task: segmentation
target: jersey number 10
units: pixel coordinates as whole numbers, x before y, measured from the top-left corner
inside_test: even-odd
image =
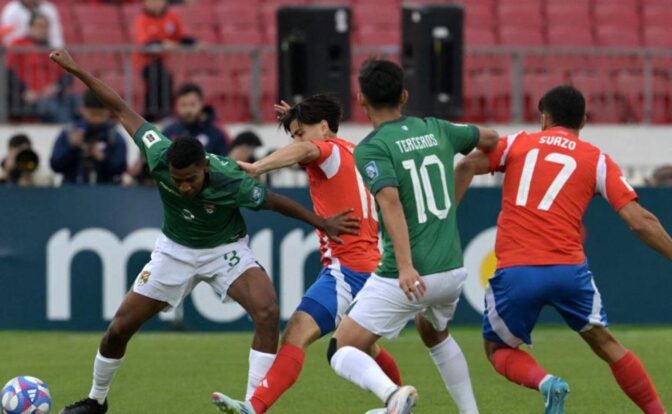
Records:
[[[564,154],[556,153],[550,153],[543,159],[549,162],[559,164],[563,166],[559,173],[555,178],[537,207],[539,210],[548,211],[552,206],[554,201],[577,167],[576,160],[572,157]],[[527,205],[530,188],[539,153],[539,149],[534,149],[527,153],[526,157],[516,199],[516,205],[523,206]]]
[[[449,197],[446,176],[445,167],[439,158],[435,155],[428,155],[423,160],[419,168],[416,168],[416,164],[413,159],[402,161],[402,167],[410,172],[416,204],[417,214],[419,223],[425,223],[427,220],[427,209],[440,220],[445,219],[448,215],[451,206],[451,202]],[[437,206],[433,186],[429,174],[428,167],[434,165],[438,167],[442,194],[445,201],[445,207],[441,209]]]

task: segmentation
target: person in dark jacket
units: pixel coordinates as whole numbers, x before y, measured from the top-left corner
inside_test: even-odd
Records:
[[[120,184],[121,176],[127,168],[127,148],[125,140],[112,121],[110,113],[90,90],[84,95],[82,111],[82,119],[78,121],[71,127],[64,129],[57,138],[51,156],[51,167],[55,172],[63,174],[63,182],[75,184]]]
[[[204,145],[206,152],[221,155],[227,155],[229,151],[229,140],[226,134],[215,123],[215,116],[214,111],[211,107],[205,106],[202,89],[197,84],[191,83],[184,83],[177,91],[176,109],[177,119],[162,132],[171,140],[181,136],[190,136],[198,139]]]

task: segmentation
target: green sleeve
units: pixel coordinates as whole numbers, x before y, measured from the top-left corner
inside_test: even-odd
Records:
[[[448,137],[456,153],[460,153],[465,155],[471,152],[477,145],[479,141],[480,135],[478,128],[474,125],[462,124],[457,124],[442,120],[440,121],[445,138]]]
[[[241,182],[238,190],[236,194],[237,196],[236,201],[238,206],[254,210],[258,210],[262,208],[265,203],[267,196],[267,188],[259,183],[255,180],[246,175]]]
[[[370,192],[374,195],[383,188],[388,187],[398,187],[399,184],[390,154],[382,145],[370,141],[356,146],[355,153],[355,159],[358,170]]]
[[[145,123],[137,130],[133,137],[133,139],[143,156],[147,161],[150,171],[154,171],[155,167],[160,164],[164,157],[166,152],[170,146],[171,141],[166,137],[151,123]]]

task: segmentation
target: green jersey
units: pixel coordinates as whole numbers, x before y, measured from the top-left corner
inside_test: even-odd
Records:
[[[458,152],[465,154],[475,148],[479,138],[478,130],[475,126],[455,124],[434,118],[402,117],[396,120],[384,123],[371,133],[356,147],[355,156],[357,167],[370,191],[374,195],[384,187],[397,187],[408,228],[413,264],[421,276],[462,267],[463,262],[454,204],[454,157]],[[376,274],[386,277],[398,277],[398,272],[392,242],[386,229],[386,223],[381,220],[384,253]]]
[[[152,177],[156,180],[164,209],[164,219],[162,230],[166,236],[177,243],[190,248],[210,248],[236,241],[247,234],[247,229],[239,208],[259,209],[265,202],[267,190],[251,178],[237,166],[236,162],[228,158],[207,153],[210,164],[210,171],[205,186],[198,196],[192,199],[182,196],[172,182],[166,157],[171,141],[150,123],[145,123],[135,134],[133,138],[147,162]]]

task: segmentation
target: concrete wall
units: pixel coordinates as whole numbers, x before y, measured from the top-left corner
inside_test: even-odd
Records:
[[[639,184],[650,171],[660,165],[672,163],[672,126],[618,125],[594,125],[586,128],[581,136],[600,147],[611,156],[626,172],[634,184]],[[5,156],[8,137],[15,133],[24,132],[30,136],[41,159],[40,172],[44,174],[51,174],[48,162],[53,141],[59,132],[61,127],[37,125],[0,125],[0,159]],[[264,153],[273,148],[277,148],[291,142],[290,138],[282,130],[271,124],[259,125],[236,124],[225,127],[232,137],[245,129],[255,131],[263,140],[266,147],[259,152]],[[367,125],[355,124],[343,124],[339,135],[354,142],[358,142],[370,132],[371,128]],[[492,125],[502,135],[507,135],[521,130],[534,131],[538,129],[538,125]],[[138,156],[137,148],[129,141],[129,162],[134,161]]]

